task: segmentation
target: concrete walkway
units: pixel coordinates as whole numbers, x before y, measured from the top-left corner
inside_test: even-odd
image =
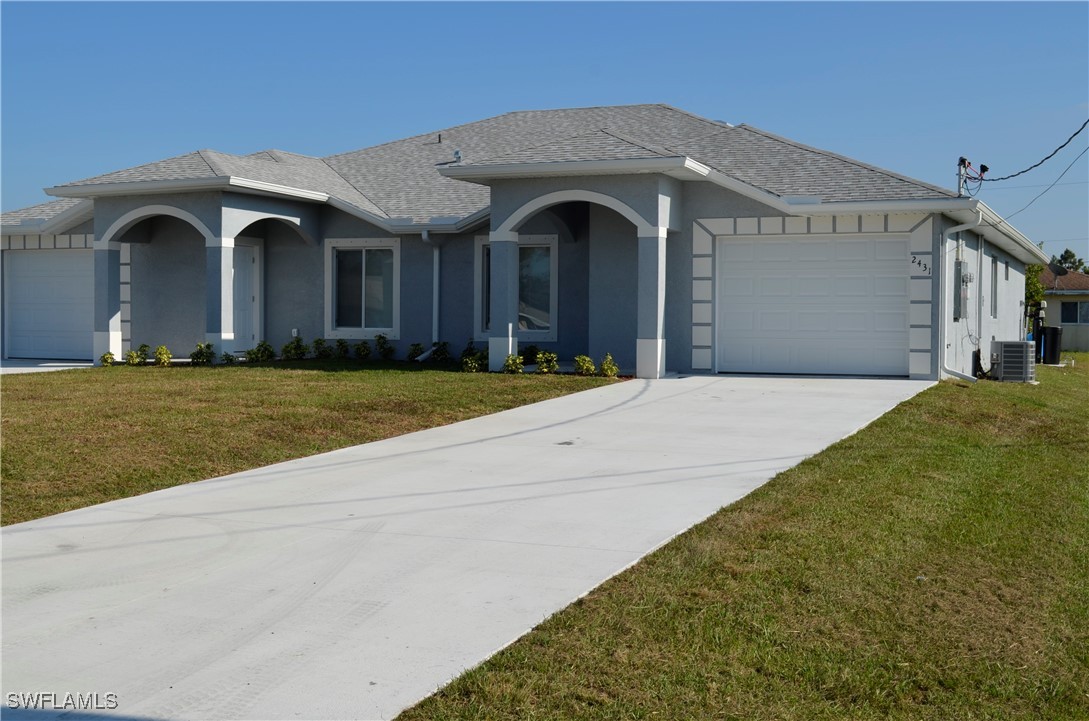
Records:
[[[3,692],[113,693],[118,707],[105,715],[163,719],[363,719],[392,717],[682,531],[932,384],[902,380],[729,377],[690,377],[652,381],[631,381],[462,423],[93,507],[3,529]],[[50,718],[51,714],[6,712],[5,718]]]
[[[81,368],[91,368],[94,364],[90,361],[52,360],[31,360],[7,359],[0,362],[0,375],[33,373],[65,370]]]

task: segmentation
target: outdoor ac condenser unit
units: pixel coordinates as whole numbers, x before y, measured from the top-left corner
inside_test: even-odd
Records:
[[[1033,341],[994,341],[992,351],[998,358],[995,374],[998,380],[1010,382],[1035,382],[1035,355]]]

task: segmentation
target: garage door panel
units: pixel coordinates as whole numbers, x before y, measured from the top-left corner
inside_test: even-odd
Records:
[[[85,249],[69,250],[7,251],[4,258],[6,351],[8,356],[18,358],[66,359],[90,359],[93,353],[93,252]]]
[[[778,240],[718,238],[716,274],[718,370],[740,372],[875,375],[908,375],[908,332],[909,288],[906,239],[824,238],[812,241],[807,239]],[[767,264],[765,257],[788,258],[792,261]],[[758,293],[742,293],[747,279]]]

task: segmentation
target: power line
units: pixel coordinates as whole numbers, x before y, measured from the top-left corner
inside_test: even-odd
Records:
[[[1075,133],[1051,153],[1040,161],[1026,169],[1010,175],[998,178],[978,178],[982,182],[997,182],[1007,180],[1018,176],[1028,172],[1041,165],[1052,157],[1065,147],[1079,134],[1089,125],[1089,119],[1087,119]]]
[[[1038,184],[1015,186],[1004,186],[992,188],[991,190],[1001,190],[1024,189],[1033,188],[1048,187],[1048,184]],[[1056,186],[1061,186],[1082,185],[1089,184],[1089,181],[1071,181],[1069,182],[1056,184]]]
[[[1089,151],[1089,147],[1086,147],[1064,170],[1053,183],[1035,197],[1027,204],[1024,207],[1000,220],[999,224],[990,226],[996,228],[1003,223],[1007,223],[1009,219],[1024,211],[1056,185],[1061,178],[1073,167],[1075,163]],[[1089,124],[1089,120],[1086,120],[1087,124]]]

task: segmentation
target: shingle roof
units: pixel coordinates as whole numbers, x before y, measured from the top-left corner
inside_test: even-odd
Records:
[[[1089,275],[1075,271],[1070,271],[1065,275],[1058,277],[1045,265],[1040,277],[1040,280],[1046,291],[1084,291],[1089,293]]]
[[[5,212],[0,215],[0,223],[5,227],[15,227],[32,222],[36,225],[43,221],[49,220],[86,201],[78,198],[61,198],[55,200],[17,210]]]
[[[538,163],[629,159],[633,160],[664,157],[679,157],[680,154],[629,139],[617,133],[602,129],[569,138],[524,149],[494,158],[484,159],[470,165],[492,165],[516,163]]]
[[[747,125],[742,125],[679,143],[673,147],[687,155],[741,181],[781,196],[815,196],[826,202],[950,198],[957,197],[953,192],[842,156],[800,144]]]
[[[737,127],[700,117],[666,105],[631,105],[515,112],[322,159],[271,150],[243,156],[205,150],[67,184],[61,188],[151,180],[184,180],[232,176],[324,193],[379,217],[416,223],[465,218],[487,209],[490,203],[489,187],[442,176],[437,170],[454,163],[454,150],[460,151],[462,166],[499,164],[688,157],[743,182],[779,196],[818,196],[823,202],[953,198],[955,193],[747,126]]]

